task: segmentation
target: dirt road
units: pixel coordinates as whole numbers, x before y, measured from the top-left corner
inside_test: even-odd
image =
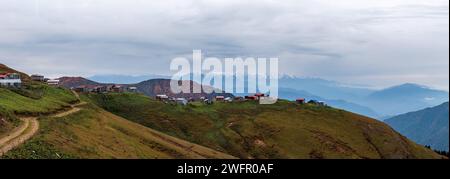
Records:
[[[5,135],[5,137],[0,138],[0,156],[17,147],[34,136],[38,131],[39,129],[39,123],[36,117],[24,117],[26,118],[21,118],[22,124],[8,134]],[[54,117],[58,118],[66,116],[77,112],[81,110],[80,108],[74,107],[70,109],[71,110],[61,112],[57,114],[55,114],[49,117]],[[76,106],[80,106],[78,105],[73,105]]]
[[[0,139],[0,156],[1,156],[7,152],[18,146],[28,140],[38,131],[39,127],[39,123],[35,117],[31,117],[27,118],[21,118],[22,124],[4,137]]]

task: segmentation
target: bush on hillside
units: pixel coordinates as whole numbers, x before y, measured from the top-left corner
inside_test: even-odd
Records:
[[[14,114],[0,106],[0,118],[5,120],[12,121],[17,120],[17,118]]]
[[[29,98],[36,99],[41,99],[44,95],[44,88],[46,88],[42,85],[36,85],[28,84],[21,87],[23,88],[11,88],[10,90],[18,94]]]
[[[7,131],[13,126],[14,126],[19,123],[19,119],[12,113],[1,107],[0,108],[0,134],[1,134],[6,131]]]

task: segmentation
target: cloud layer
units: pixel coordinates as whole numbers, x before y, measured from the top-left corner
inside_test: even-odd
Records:
[[[320,77],[350,83],[359,83],[382,87],[407,82],[413,82],[448,90],[449,82],[449,2],[445,0],[345,0],[336,1],[320,0],[173,0],[157,1],[135,0],[1,0],[0,5],[0,61],[22,70],[54,76],[65,75],[124,74],[169,74],[169,64],[171,59],[192,53],[192,49],[202,49],[207,55],[221,57],[253,56],[258,57],[280,57],[280,72],[291,75]]]

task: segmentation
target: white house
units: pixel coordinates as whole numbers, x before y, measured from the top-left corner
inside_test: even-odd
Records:
[[[0,74],[0,86],[5,87],[21,87],[22,82],[18,73],[2,73],[4,74]]]
[[[184,98],[177,98],[176,100],[177,104],[183,105],[187,105],[188,104],[188,100]]]
[[[48,80],[47,83],[48,85],[53,86],[58,86],[60,82],[60,80],[56,79],[50,79],[52,80]]]
[[[136,93],[138,91],[137,87],[128,87],[128,92]]]
[[[233,99],[230,97],[228,97],[223,100],[226,102],[233,102]]]

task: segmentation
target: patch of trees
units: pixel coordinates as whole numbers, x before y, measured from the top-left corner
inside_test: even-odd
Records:
[[[450,158],[449,151],[444,151],[432,149],[431,146],[426,145],[425,147],[432,150],[441,155],[446,156]]]
[[[10,88],[9,90],[25,97],[26,97],[37,100],[41,99],[44,95],[44,86],[36,85],[23,84],[22,88]]]

